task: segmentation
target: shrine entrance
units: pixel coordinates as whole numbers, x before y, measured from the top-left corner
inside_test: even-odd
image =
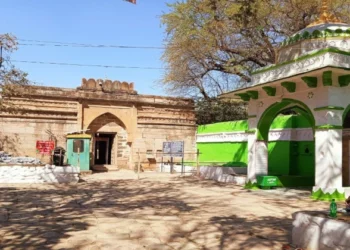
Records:
[[[113,151],[112,152],[113,144],[116,134],[101,134],[99,133],[95,135],[95,165],[111,165],[111,158]]]
[[[93,170],[100,171],[109,171],[116,170],[122,168],[127,168],[130,156],[130,146],[127,141],[127,133],[126,128],[123,122],[114,115],[108,112],[101,115],[94,119],[88,127],[89,131],[92,135],[91,152],[92,152],[91,163]]]
[[[273,119],[285,109],[294,109],[307,120],[312,130],[312,141],[310,136],[310,142],[314,141],[314,148],[309,146],[304,148],[303,154],[309,154],[314,149],[315,181],[312,196],[316,199],[332,200],[330,199],[344,200],[344,197],[350,195],[350,189],[345,189],[343,183],[348,186],[350,181],[349,170],[349,141],[346,136],[349,125],[348,119],[350,87],[350,54],[349,50],[350,42],[350,25],[342,22],[329,13],[329,5],[325,0],[318,20],[291,36],[285,39],[276,50],[276,59],[274,64],[258,69],[251,74],[252,82],[251,86],[226,93],[219,97],[231,99],[239,97],[244,101],[248,102],[249,130],[248,147],[248,181],[255,184],[258,176],[266,176],[269,172],[268,145],[268,132]],[[310,131],[304,134],[309,137]],[[294,173],[297,168],[292,168]]]
[[[279,103],[274,104],[267,109],[261,117],[257,129],[259,136],[259,144],[266,144],[266,152],[264,153],[266,157],[267,175],[277,177],[281,186],[286,187],[310,187],[315,185],[315,151],[314,126],[315,121],[313,115],[307,106],[301,102],[290,99],[286,99]],[[273,127],[270,125],[273,123]]]

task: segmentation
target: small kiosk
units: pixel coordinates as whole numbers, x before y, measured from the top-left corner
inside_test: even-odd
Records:
[[[70,165],[79,167],[81,172],[88,171],[90,171],[90,147],[91,135],[85,134],[70,134],[72,135],[67,135],[67,163]]]

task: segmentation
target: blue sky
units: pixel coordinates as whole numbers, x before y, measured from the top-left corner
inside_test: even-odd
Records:
[[[0,33],[10,33],[21,39],[64,42],[91,44],[142,46],[155,46],[162,47],[165,37],[164,28],[160,22],[160,15],[168,10],[165,2],[175,2],[175,0],[138,0],[137,5],[120,0],[1,0],[2,24],[0,28]],[[34,64],[14,63],[18,67],[29,74],[28,79],[40,83],[40,85],[73,88],[80,86],[82,78],[98,78],[134,82],[136,90],[141,94],[152,94],[163,95],[167,94],[157,85],[163,74],[163,70],[125,69],[113,69]],[[47,46],[43,47],[29,46],[19,46],[19,50],[12,54],[11,59],[18,60],[91,64],[150,67],[163,68],[164,66],[160,59],[163,50],[129,49],[81,48]],[[18,41],[23,44],[30,42]]]

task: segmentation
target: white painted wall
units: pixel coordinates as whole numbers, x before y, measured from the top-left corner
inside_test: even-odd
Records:
[[[15,184],[26,183],[30,184],[39,183],[78,183],[79,179],[80,168],[70,166],[66,167],[60,167],[47,165],[45,166],[29,166],[31,167],[23,166],[0,166],[0,183],[11,183]]]
[[[186,174],[187,173],[196,172],[197,170],[197,168],[192,166],[188,166],[184,165],[182,168],[182,165],[173,164],[173,171],[176,173],[181,173],[183,168]],[[158,164],[158,172],[169,173],[171,172],[171,165],[166,163],[162,164]]]
[[[313,141],[314,139],[313,130],[310,128],[303,128],[301,129],[276,129],[270,130],[269,135],[269,141]],[[221,133],[199,134],[197,136],[197,143],[210,143],[231,142],[248,142],[249,133],[235,132],[236,133],[229,132],[223,132]]]
[[[265,141],[256,141],[255,144],[255,172],[256,176],[263,176],[268,174],[268,143]]]
[[[315,250],[321,250],[350,249],[350,224],[332,219],[324,218],[310,215],[306,213],[301,212],[293,214],[293,222],[292,241],[293,245],[295,245],[304,249]],[[329,211],[323,211],[326,213]]]
[[[247,180],[251,182],[256,182],[256,164],[255,153],[256,139],[256,135],[254,134],[249,134],[248,139],[248,165]]]
[[[229,167],[217,167],[205,166],[201,166],[200,169],[200,174],[201,178],[213,180],[220,182],[229,183],[233,183],[237,185],[245,185],[246,181],[246,176],[247,172],[247,168]]]
[[[282,79],[296,75],[313,71],[322,68],[329,66],[332,66],[344,68],[350,68],[350,58],[349,56],[336,53],[329,52],[324,54],[306,59],[301,61],[299,61],[279,67],[275,69],[270,70],[266,72],[259,73],[252,76],[253,84],[256,85],[268,82],[276,81]]]
[[[325,188],[342,188],[342,130],[317,130],[315,134],[316,139],[315,142],[315,154],[316,162],[315,185],[316,187]]]

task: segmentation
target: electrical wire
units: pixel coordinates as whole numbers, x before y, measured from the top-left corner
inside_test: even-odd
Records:
[[[20,46],[27,46],[48,47],[62,47],[83,48],[99,48],[126,49],[139,49],[158,50],[164,50],[168,49],[166,47],[148,46],[136,46],[120,45],[116,45],[94,44],[84,44],[78,43],[64,42],[44,41],[36,40],[16,39],[19,41],[23,41],[17,44]],[[301,51],[305,49],[297,47],[296,48],[290,47],[289,50],[297,51]],[[245,49],[239,49],[243,51],[246,50],[248,51],[252,49],[251,48],[247,48]],[[320,46],[319,48],[315,47],[315,49],[320,49],[324,47]],[[276,49],[281,49],[277,45]],[[320,45],[324,45],[321,42]]]
[[[110,68],[127,69],[136,69],[155,70],[163,70],[167,68],[150,67],[132,66],[123,66],[111,65],[87,64],[70,63],[56,62],[50,62],[36,61],[16,60],[11,60],[11,62],[23,63],[32,64],[41,64],[54,65],[69,66],[88,67]]]
[[[18,45],[23,46],[39,46],[44,47],[44,46],[65,47],[72,47],[93,48],[108,48],[129,49],[145,49],[160,50],[164,50],[165,48],[166,47],[146,46],[133,46],[115,45],[95,44],[86,44],[78,43],[64,42],[44,41],[36,40],[18,39],[18,41],[23,41],[18,44]]]

